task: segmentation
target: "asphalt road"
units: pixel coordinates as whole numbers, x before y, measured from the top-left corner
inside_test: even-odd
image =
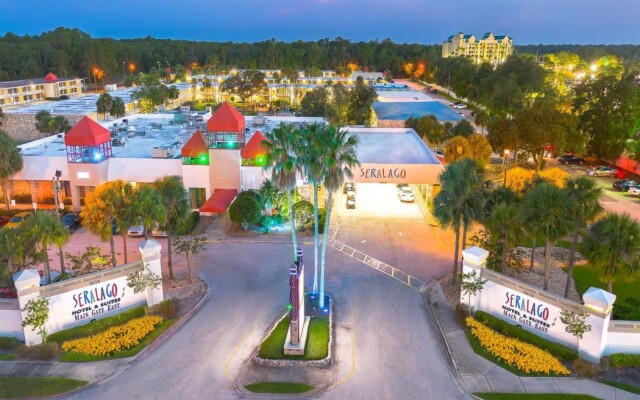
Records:
[[[288,268],[291,245],[275,243],[222,243],[212,243],[201,259],[200,273],[210,285],[210,295],[202,309],[167,341],[146,358],[139,361],[122,374],[71,396],[70,399],[111,399],[120,397],[144,399],[205,399],[232,399],[241,397],[233,388],[232,381],[264,335],[285,308],[288,301]],[[455,399],[462,397],[449,373],[443,353],[423,306],[420,293],[344,255],[328,249],[327,289],[336,299],[335,317],[341,337],[337,344],[336,386],[323,393],[320,397],[330,399],[416,399],[421,398]],[[307,273],[311,277],[311,246],[305,246]],[[390,254],[398,251],[391,247],[385,250]]]

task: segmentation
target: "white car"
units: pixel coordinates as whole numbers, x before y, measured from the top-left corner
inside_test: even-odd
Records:
[[[415,198],[412,189],[408,186],[402,186],[398,188],[398,194],[400,201],[405,202],[414,202]]]
[[[630,186],[629,190],[628,191],[629,195],[637,197],[640,197],[640,187],[636,186]]]
[[[604,166],[600,166],[593,169],[591,169],[587,170],[587,175],[596,177],[600,176],[604,176],[615,177],[617,172],[615,168]]]
[[[142,224],[142,220],[143,219],[139,218],[136,223],[136,224],[130,227],[129,228],[127,232],[129,236],[134,237],[140,237],[144,236],[145,232],[145,228]]]
[[[465,109],[468,107],[464,104],[460,103],[458,104],[454,104],[453,107],[455,109]]]

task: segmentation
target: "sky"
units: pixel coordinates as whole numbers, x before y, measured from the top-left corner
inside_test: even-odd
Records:
[[[515,44],[640,44],[640,0],[234,0],[111,0],[107,1],[71,0],[0,0],[0,35],[10,32],[18,35],[37,34],[61,26],[80,29],[94,37],[133,38],[146,37],[211,41],[243,41],[252,42],[273,38],[289,42],[297,40],[314,40],[340,36],[351,40],[362,41],[390,38],[397,42],[433,44],[440,43],[450,35],[459,32],[481,36],[485,31],[512,36]]]

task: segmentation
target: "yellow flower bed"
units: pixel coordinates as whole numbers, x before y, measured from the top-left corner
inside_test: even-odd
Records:
[[[96,335],[69,341],[62,343],[62,349],[67,352],[70,351],[89,355],[104,356],[119,352],[119,351],[131,348],[139,344],[141,340],[154,330],[156,326],[162,322],[163,318],[156,316],[144,316],[144,317],[133,319],[122,325],[112,327]]]
[[[558,375],[569,375],[570,371],[556,358],[549,353],[537,347],[503,335],[496,332],[471,317],[467,317],[466,322],[473,336],[477,338],[481,345],[493,355],[509,365],[511,365],[526,373],[540,373],[549,374],[554,373]]]

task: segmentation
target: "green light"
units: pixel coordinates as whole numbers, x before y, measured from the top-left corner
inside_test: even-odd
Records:
[[[287,307],[289,311],[292,309],[292,305],[290,303]]]
[[[265,161],[265,157],[261,155],[256,158],[256,164],[259,165],[264,165]]]
[[[206,155],[202,154],[204,155],[200,155],[198,159],[200,163],[203,163],[201,164],[207,163],[208,158],[207,155]]]

